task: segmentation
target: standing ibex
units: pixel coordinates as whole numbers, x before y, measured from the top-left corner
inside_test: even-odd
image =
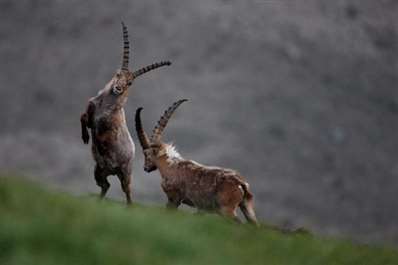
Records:
[[[257,224],[256,218],[253,206],[253,196],[249,189],[249,185],[237,171],[216,167],[211,167],[202,165],[193,161],[182,158],[173,145],[162,142],[162,133],[174,111],[177,109],[180,104],[187,100],[183,99],[176,102],[166,110],[154,129],[151,138],[149,139],[142,126],[140,115],[142,108],[138,108],[135,115],[136,129],[139,140],[144,152],[145,160],[144,171],[149,172],[159,169],[162,179],[162,187],[168,198],[167,206],[176,208],[183,203],[201,210],[206,210],[215,211],[223,215],[239,220],[235,209],[239,206],[247,220],[252,223]]]
[[[122,21],[123,38],[124,42],[123,53],[122,67],[96,96],[90,99],[86,110],[81,116],[81,122],[82,138],[84,143],[88,145],[89,139],[88,127],[91,129],[92,143],[92,153],[96,164],[94,174],[97,185],[101,187],[101,198],[103,198],[110,186],[107,177],[110,175],[117,175],[121,183],[122,188],[126,196],[127,204],[131,203],[131,196],[130,185],[132,173],[132,161],[134,157],[135,147],[127,127],[125,117],[125,113],[123,108],[127,100],[128,90],[135,78],[149,71],[165,65],[170,65],[171,63],[167,61],[153,64],[133,72],[129,71],[128,67],[129,59],[129,47],[128,32],[126,27]]]

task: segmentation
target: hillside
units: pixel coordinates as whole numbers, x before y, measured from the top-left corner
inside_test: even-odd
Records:
[[[164,209],[136,206],[129,208],[113,202],[105,201],[100,202],[96,199],[85,197],[77,198],[64,193],[59,194],[47,191],[36,185],[13,178],[0,178],[0,264],[8,265],[35,264],[69,264],[114,264],[229,264],[279,264],[294,265],[303,264],[307,265],[316,264],[370,264],[379,265],[398,264],[398,252],[388,249],[355,245],[348,242],[318,238],[305,234],[284,234],[265,228],[258,228],[230,223],[215,216],[196,216],[181,212],[171,212]]]
[[[144,106],[143,118],[145,127],[150,132],[165,107],[179,98],[189,98],[190,102],[178,111],[165,132],[165,140],[174,142],[183,156],[205,164],[233,168],[241,172],[249,181],[256,197],[259,218],[273,224],[295,227],[305,226],[325,235],[344,235],[366,242],[393,242],[398,245],[398,209],[396,197],[398,188],[398,122],[398,73],[398,1],[350,0],[329,1],[325,0],[292,1],[282,0],[215,1],[211,0],[194,1],[128,0],[103,1],[1,0],[0,5],[0,83],[0,169],[34,177],[38,180],[76,194],[98,192],[93,176],[93,162],[89,147],[81,142],[79,117],[87,101],[102,88],[120,65],[122,39],[119,21],[124,20],[129,29],[132,49],[131,65],[134,69],[159,60],[172,60],[172,66],[148,73],[133,84],[126,108],[126,117],[134,141],[133,114],[137,107]],[[157,171],[149,175],[142,170],[143,156],[137,151],[134,172],[134,196],[139,202],[158,203],[163,200]],[[118,184],[109,194],[114,198],[123,197]]]

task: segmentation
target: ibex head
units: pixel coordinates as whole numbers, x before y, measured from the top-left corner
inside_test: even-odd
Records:
[[[143,128],[141,120],[140,114],[143,108],[137,108],[135,116],[135,122],[137,134],[144,154],[145,160],[144,170],[148,173],[157,169],[156,163],[156,159],[168,154],[168,149],[173,148],[171,145],[167,144],[162,141],[162,134],[169,120],[175,111],[183,102],[187,101],[187,99],[183,99],[177,101],[164,112],[154,129],[151,138],[148,137]]]
[[[123,41],[123,53],[121,69],[117,71],[110,81],[106,85],[102,90],[100,90],[96,98],[103,104],[99,105],[122,107],[125,103],[127,99],[128,92],[128,88],[132,85],[134,79],[143,74],[150,71],[163,66],[169,65],[172,63],[169,61],[163,61],[146,66],[135,71],[131,72],[128,67],[129,63],[129,52],[130,54],[128,35],[127,28],[122,21]]]

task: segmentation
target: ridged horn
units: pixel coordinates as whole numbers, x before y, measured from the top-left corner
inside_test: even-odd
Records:
[[[127,71],[128,71],[129,57],[129,47],[128,32],[127,28],[123,22],[121,22],[122,26],[123,38],[123,50],[122,65],[121,69]]]
[[[140,143],[143,150],[145,150],[149,148],[149,141],[148,137],[145,132],[142,125],[140,114],[143,108],[141,107],[137,109],[135,115],[135,124],[136,130],[138,137]]]
[[[163,66],[167,66],[171,65],[171,62],[169,61],[161,61],[147,66],[140,69],[136,71],[134,71],[132,75],[133,79],[145,73],[155,69]]]
[[[154,143],[159,142],[160,142],[163,130],[164,130],[169,120],[173,114],[174,112],[183,102],[188,101],[187,99],[182,99],[175,102],[175,103],[166,110],[158,122],[153,131],[150,141]]]

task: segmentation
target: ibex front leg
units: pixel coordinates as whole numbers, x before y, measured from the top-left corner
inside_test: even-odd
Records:
[[[177,209],[181,204],[181,199],[177,196],[168,196],[168,201],[166,205],[166,208],[169,209]]]
[[[82,139],[85,144],[88,144],[90,136],[89,138],[89,135],[88,128],[92,128],[94,111],[95,107],[93,103],[91,102],[90,101],[85,112],[82,114],[80,119],[81,123],[81,135]]]

